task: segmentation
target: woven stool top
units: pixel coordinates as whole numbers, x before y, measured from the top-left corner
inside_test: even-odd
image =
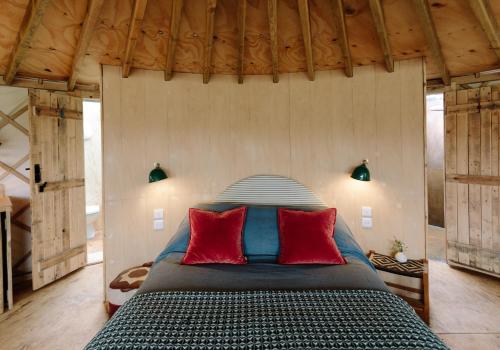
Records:
[[[379,270],[401,275],[412,277],[420,278],[423,276],[424,268],[424,263],[423,259],[417,260],[408,260],[407,262],[403,263],[398,262],[396,259],[390,256],[377,253],[371,250],[368,257],[374,266]]]

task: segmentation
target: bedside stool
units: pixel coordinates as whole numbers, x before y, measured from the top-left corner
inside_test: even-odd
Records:
[[[115,312],[127,301],[134,295],[147,277],[154,262],[149,262],[139,266],[133,267],[121,272],[110,284],[108,290],[108,305],[107,309],[109,317],[112,317]]]
[[[368,258],[377,270],[383,271],[392,274],[420,279],[420,288],[416,288],[402,285],[393,282],[385,281],[386,285],[397,290],[395,293],[411,305],[424,322],[429,323],[429,293],[428,270],[428,264],[427,259],[413,260],[409,260],[405,263],[401,263],[391,256],[380,254],[372,250],[370,250],[368,254]],[[418,299],[410,297],[400,292],[402,291],[414,293],[419,295]]]

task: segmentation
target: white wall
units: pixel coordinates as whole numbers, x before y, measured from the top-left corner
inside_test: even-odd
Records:
[[[101,206],[102,200],[102,160],[101,137],[101,106],[100,102],[90,101],[83,100],[84,130],[84,140],[85,162],[85,192],[87,205],[97,205]]]
[[[244,177],[256,174],[279,174],[294,178],[308,186],[328,204],[337,207],[353,230],[363,248],[388,252],[394,235],[408,242],[410,257],[424,257],[425,242],[424,161],[424,77],[422,60],[395,62],[395,73],[387,73],[382,67],[368,66],[355,68],[354,78],[346,78],[341,70],[318,72],[314,82],[309,82],[304,74],[282,74],[278,84],[273,84],[269,76],[247,76],[243,85],[236,84],[233,76],[213,76],[208,85],[202,84],[200,75],[178,74],[169,82],[163,81],[163,72],[135,70],[129,79],[121,79],[120,68],[105,66],[103,72],[103,110],[105,238],[106,279],[108,283],[121,269],[153,259],[172,235],[189,207],[200,201],[209,201],[230,184]],[[349,172],[364,158],[369,158],[373,182],[365,183],[350,179]],[[162,163],[170,178],[156,184],[148,184],[147,177],[155,161]],[[152,210],[159,207],[166,208],[166,229],[162,232],[152,231]],[[373,206],[374,228],[366,231],[360,227],[361,205]]]
[[[0,160],[10,166],[12,166],[29,153],[29,138],[19,130],[9,124],[0,129]],[[13,203],[13,211],[14,213],[30,202],[30,189],[29,185],[13,175],[9,175],[0,167],[0,184],[4,184],[6,193],[11,199]],[[0,111],[9,115],[28,104],[28,90],[19,88],[7,87],[0,87]],[[14,266],[31,248],[31,238],[30,233],[14,225],[12,227],[12,258]],[[26,112],[15,120],[24,127],[29,130],[29,123],[28,112]],[[29,172],[25,169],[29,167],[29,159],[23,163],[18,165],[16,169],[22,174],[29,178]],[[23,215],[18,218],[19,221],[29,226],[31,225],[31,214],[29,209]],[[19,271],[26,272],[31,271],[31,259],[29,258],[19,267]],[[4,122],[1,117],[0,122]]]

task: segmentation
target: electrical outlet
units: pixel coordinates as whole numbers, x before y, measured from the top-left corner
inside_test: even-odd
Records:
[[[155,231],[160,231],[164,229],[164,221],[162,219],[158,219],[153,221],[153,227]]]
[[[368,229],[373,227],[373,223],[372,218],[364,217],[363,216],[361,223],[362,228]]]
[[[164,209],[162,208],[156,208],[158,209],[154,209],[153,214],[153,218],[156,219],[163,219],[164,217]]]
[[[372,208],[367,206],[363,206],[362,209],[362,217],[367,217],[371,218],[372,216]]]

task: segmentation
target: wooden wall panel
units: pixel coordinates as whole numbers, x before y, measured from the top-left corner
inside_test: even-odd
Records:
[[[281,75],[280,84],[270,84],[267,76],[245,76],[245,84],[235,84],[232,77],[215,75],[208,86],[200,84],[198,75],[178,74],[173,82],[163,82],[163,72],[137,70],[129,79],[122,79],[118,67],[105,66],[103,80],[103,110],[105,237],[106,281],[128,266],[153,259],[175,231],[188,208],[198,202],[209,201],[233,182],[250,175],[261,174],[277,174],[292,177],[308,186],[330,205],[337,206],[364,248],[387,252],[395,235],[409,243],[409,256],[424,257],[425,230],[423,118],[423,65],[421,59],[395,63],[395,74],[386,74],[384,67],[370,66],[357,68],[353,78],[348,78],[340,71],[319,72],[314,83],[305,80],[302,73]],[[369,167],[374,180],[368,184],[349,178],[350,171],[364,158],[370,159]],[[147,176],[155,162],[160,162],[170,178],[165,181],[148,185]],[[363,230],[360,225],[362,204],[373,206],[374,226],[372,230]],[[152,212],[154,208],[165,208],[165,231],[157,232],[152,230]]]
[[[498,86],[446,91],[445,107],[446,111],[446,146],[445,150],[446,162],[446,198],[447,258],[450,263],[469,267],[494,274],[500,274],[500,250],[493,242],[500,239],[499,225],[500,207],[498,191],[500,183],[499,170],[499,151],[498,110],[496,104],[500,95]]]

